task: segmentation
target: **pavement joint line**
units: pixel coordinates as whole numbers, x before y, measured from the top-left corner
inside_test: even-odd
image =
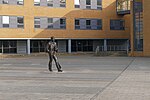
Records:
[[[4,64],[2,65],[7,65],[8,66],[13,64]]]
[[[118,79],[121,75],[121,74],[125,72],[135,60],[135,58],[133,58],[126,67],[122,70],[120,74],[108,84],[103,88],[101,88],[103,89],[99,91],[91,98],[90,99],[90,100],[94,100],[107,88]]]
[[[30,64],[33,65],[42,65],[40,64]]]

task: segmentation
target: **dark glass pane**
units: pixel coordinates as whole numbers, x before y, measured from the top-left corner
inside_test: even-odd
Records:
[[[53,25],[48,25],[48,29],[53,29]]]
[[[80,5],[75,5],[75,8],[80,8]]]
[[[91,20],[86,20],[86,25],[91,25]]]
[[[35,28],[40,28],[40,25],[35,25]]]
[[[17,21],[19,24],[23,24],[24,22],[23,17],[17,17]]]
[[[66,24],[66,19],[60,19],[60,24]]]
[[[3,24],[4,29],[5,28],[9,28],[9,24]]]
[[[9,41],[3,41],[3,47],[9,47]]]
[[[80,25],[80,20],[76,19],[75,21],[75,25]]]
[[[91,5],[91,0],[86,0],[86,5]]]

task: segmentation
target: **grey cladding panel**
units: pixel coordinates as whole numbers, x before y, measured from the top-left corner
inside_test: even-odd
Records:
[[[60,0],[53,0],[53,7],[60,7]]]
[[[47,28],[48,25],[47,18],[40,18],[40,24],[41,28]]]
[[[86,29],[86,19],[80,19],[80,29]]]
[[[93,29],[97,29],[97,20],[96,19],[92,19],[91,22],[91,28]]]
[[[82,9],[86,9],[86,0],[80,0],[80,8]]]
[[[40,6],[47,6],[47,0],[41,0],[40,2]]]
[[[13,28],[17,28],[17,17],[15,16],[10,16],[10,26],[8,27]]]
[[[2,28],[2,16],[0,16],[0,28]]]
[[[19,54],[23,54],[27,53],[27,47],[26,49],[27,45],[27,42],[25,41],[17,41],[17,53]]]
[[[17,0],[9,0],[9,4],[17,5]]]
[[[97,9],[97,0],[91,0],[91,9]]]
[[[66,41],[58,41],[58,46],[59,52],[66,52]]]
[[[54,29],[59,29],[60,27],[60,18],[53,18],[53,25]]]
[[[0,4],[2,4],[2,0],[0,0]]]

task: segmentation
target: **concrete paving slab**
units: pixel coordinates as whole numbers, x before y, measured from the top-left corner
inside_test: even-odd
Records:
[[[63,67],[64,72],[60,73],[57,72],[55,66],[53,68],[54,72],[49,72],[47,67],[48,61],[47,56],[29,57],[1,58],[0,61],[0,100],[150,100],[150,85],[149,87],[150,79],[150,58],[143,58],[121,57],[95,57],[90,55],[84,56],[86,55],[79,55],[77,56],[59,56],[59,60]]]

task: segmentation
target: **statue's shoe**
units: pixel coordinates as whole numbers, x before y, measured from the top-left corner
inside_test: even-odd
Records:
[[[63,72],[63,70],[58,70],[58,72]]]

